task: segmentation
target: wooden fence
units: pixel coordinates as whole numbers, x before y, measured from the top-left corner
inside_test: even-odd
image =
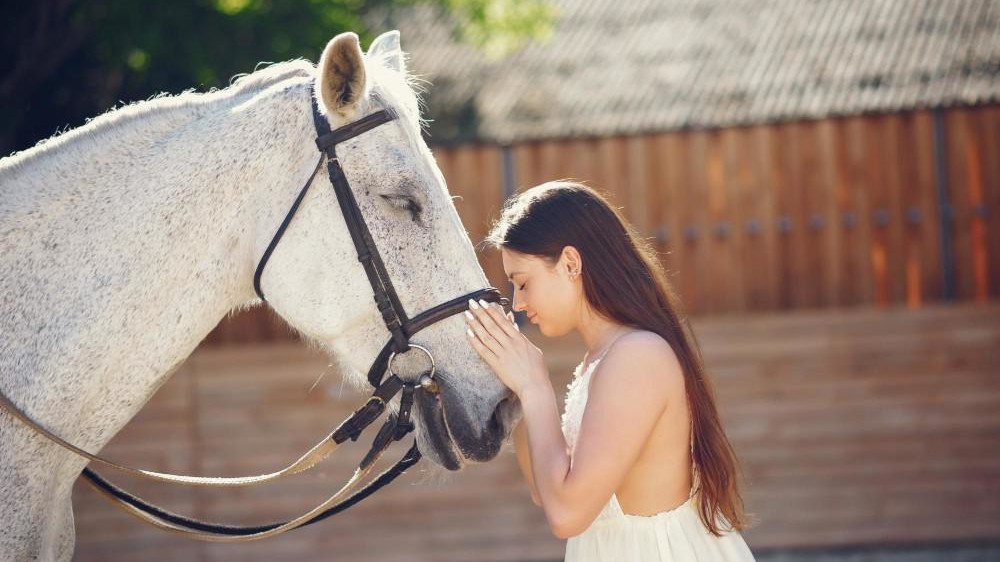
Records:
[[[690,315],[849,307],[862,305],[918,307],[936,301],[982,301],[1000,296],[1000,106],[941,110],[624,137],[544,141],[505,147],[487,145],[436,147],[435,154],[473,243],[481,242],[507,194],[552,179],[575,177],[607,193],[643,236],[651,238]],[[266,312],[250,311],[221,325],[207,340],[210,344],[287,338],[287,330]],[[494,252],[480,255],[481,263],[494,286],[507,287],[498,255]]]

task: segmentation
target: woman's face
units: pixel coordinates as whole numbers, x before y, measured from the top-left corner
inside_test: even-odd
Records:
[[[550,266],[541,258],[521,253],[501,247],[501,252],[504,270],[513,285],[512,311],[525,312],[530,322],[538,326],[542,334],[548,337],[556,337],[567,334],[575,328],[575,321],[579,314],[579,305],[582,288],[578,276],[576,281],[571,281],[568,274],[574,254],[565,250],[555,266]]]

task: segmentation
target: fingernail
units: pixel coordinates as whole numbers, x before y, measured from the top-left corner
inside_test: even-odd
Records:
[[[474,309],[478,309],[480,307],[479,306],[474,300],[470,298],[469,301],[470,308]]]
[[[462,312],[468,321],[472,321],[474,320],[474,316],[467,310]]]
[[[489,304],[485,301],[482,298],[481,300],[480,298],[479,303],[484,309],[489,307]]]
[[[470,330],[472,329],[467,329],[466,332],[468,337],[470,338],[474,338],[474,333]]]

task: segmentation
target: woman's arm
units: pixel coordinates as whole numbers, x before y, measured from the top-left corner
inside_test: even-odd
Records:
[[[637,460],[656,423],[669,403],[676,403],[684,397],[684,380],[682,370],[669,345],[656,335],[631,334],[623,337],[606,354],[591,376],[589,395],[581,422],[572,465],[564,436],[561,431],[556,399],[550,381],[545,378],[524,387],[519,395],[528,432],[533,480],[554,536],[567,539],[584,531],[594,520]]]
[[[529,446],[526,426],[523,419],[518,422],[513,431],[513,437],[518,463],[526,481],[530,487],[532,501],[538,506],[542,505],[535,486],[532,474],[530,449]]]
[[[684,397],[684,378],[680,365],[668,343],[655,333],[624,335],[592,373],[588,402],[582,419],[572,464],[566,440],[561,430],[557,399],[540,350],[520,332],[498,304],[478,304],[470,300],[470,311],[466,316],[470,343],[507,387],[517,395],[521,404],[528,445],[531,480],[553,533],[557,538],[569,538],[585,530],[612,496],[638,458],[656,423],[669,402],[675,403]]]

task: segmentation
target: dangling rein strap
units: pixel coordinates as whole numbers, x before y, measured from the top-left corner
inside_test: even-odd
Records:
[[[89,460],[123,473],[157,481],[202,486],[223,487],[255,485],[272,481],[307,470],[326,458],[343,442],[349,438],[354,442],[363,429],[369,425],[384,411],[386,403],[399,391],[402,383],[397,377],[390,377],[375,392],[362,407],[357,410],[328,437],[313,447],[292,464],[285,468],[276,472],[261,475],[238,477],[206,477],[177,475],[127,467],[90,453],[64,440],[36,423],[16,406],[4,395],[0,392],[0,409],[5,410],[33,430],[61,447]]]
[[[400,439],[412,430],[412,425],[401,428],[396,423],[396,416],[392,415],[378,436],[392,436],[381,444],[376,437],[376,444],[348,482],[330,498],[309,511],[289,521],[258,526],[236,526],[209,523],[175,514],[148,503],[107,482],[92,472],[85,470],[83,475],[94,488],[117,506],[144,522],[164,530],[198,540],[213,542],[244,542],[276,536],[299,527],[314,523],[347,509],[392,481],[409,467],[419,461],[421,457],[415,440],[406,455],[391,468],[380,475],[352,496],[343,499],[372,469],[392,441]]]
[[[175,514],[148,503],[112,484],[86,467],[81,476],[102,495],[127,512],[143,521],[159,528],[200,540],[222,542],[239,542],[271,537],[325,518],[345,510],[392,481],[421,458],[416,442],[400,461],[351,497],[340,500],[373,469],[374,465],[391,443],[401,439],[415,428],[409,420],[409,411],[413,405],[415,385],[405,384],[394,375],[386,379],[367,402],[339,426],[336,431],[287,468],[271,474],[249,477],[226,478],[182,476],[130,468],[107,460],[72,445],[34,422],[0,392],[0,406],[37,433],[75,454],[125,473],[157,481],[209,486],[237,486],[258,484],[307,470],[325,458],[342,443],[348,440],[356,441],[362,431],[381,415],[390,399],[403,387],[399,415],[391,414],[377,435],[370,450],[348,482],[329,499],[301,516],[285,522],[249,527],[213,524]]]
[[[258,526],[238,526],[214,524],[178,515],[148,503],[111,484],[89,470],[85,470],[83,475],[91,486],[124,511],[151,525],[199,540],[219,542],[230,542],[256,540],[315,523],[346,510],[391,482],[422,458],[415,441],[403,458],[356,493],[335,506],[324,508],[341,495],[343,490],[326,502],[295,520]],[[370,466],[359,477],[370,471]]]

